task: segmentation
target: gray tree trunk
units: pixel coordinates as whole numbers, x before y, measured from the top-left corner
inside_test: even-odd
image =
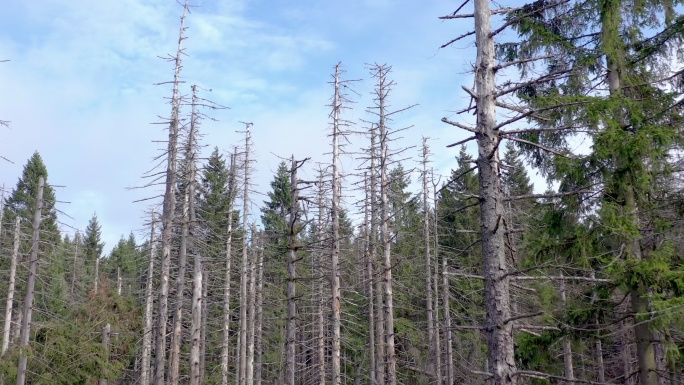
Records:
[[[334,85],[333,116],[333,152],[332,175],[332,208],[331,212],[332,226],[331,280],[332,298],[332,355],[331,359],[332,363],[332,385],[341,385],[341,355],[340,338],[341,316],[341,294],[339,264],[340,243],[339,226],[340,195],[341,189],[339,171],[339,147],[340,125],[341,102],[340,87],[340,65],[335,65]]]
[[[256,344],[255,351],[256,356],[255,361],[255,385],[262,385],[263,367],[263,362],[262,358],[263,352],[263,333],[262,329],[263,323],[263,292],[264,280],[263,275],[264,271],[263,266],[264,251],[263,242],[263,232],[260,232],[258,237],[257,254],[257,280],[256,303],[256,322],[255,326],[256,330],[255,343]]]
[[[296,335],[297,331],[296,318],[296,263],[298,260],[297,251],[298,247],[297,232],[298,219],[299,215],[297,211],[298,203],[297,172],[298,166],[293,154],[291,161],[291,168],[290,172],[291,186],[292,205],[289,209],[289,238],[287,268],[288,280],[287,301],[286,348],[286,368],[285,380],[287,385],[295,385],[296,364]]]
[[[477,51],[475,74],[476,79],[477,107],[478,156],[477,163],[479,171],[482,246],[486,317],[485,327],[489,352],[488,366],[492,373],[491,383],[497,385],[514,385],[518,382],[515,376],[514,346],[510,305],[510,291],[504,241],[504,227],[501,222],[503,218],[503,195],[500,176],[498,149],[500,139],[496,125],[494,64],[495,66],[494,43],[491,34],[491,13],[489,0],[476,0],[474,13]]]
[[[0,357],[4,355],[8,349],[9,345],[11,326],[12,315],[15,287],[17,263],[19,251],[20,235],[21,235],[20,224],[21,217],[17,214],[15,221],[13,247],[10,264],[10,273],[8,285],[8,292],[5,311],[5,319],[4,324],[2,349],[0,353]]]
[[[504,214],[504,202],[500,175],[498,150],[500,139],[496,123],[495,98],[495,79],[494,68],[496,64],[491,25],[490,0],[475,0],[474,16],[477,53],[475,73],[477,112],[477,130],[478,157],[477,161],[480,191],[481,229],[486,316],[485,327],[489,352],[489,369],[492,373],[491,383],[497,385],[517,385],[516,368],[514,357],[513,322],[511,322],[510,287],[505,251],[503,218]]]
[[[370,245],[370,257],[372,268],[372,280],[375,285],[375,330],[376,356],[375,360],[376,364],[376,382],[380,385],[384,385],[386,376],[385,333],[385,321],[383,287],[383,281],[376,275],[380,270],[378,262],[377,254],[379,203],[377,197],[378,192],[377,163],[377,127],[373,124],[370,129],[371,149],[371,162],[370,167],[371,173],[370,180],[371,202]]]
[[[384,275],[385,311],[385,335],[387,375],[387,384],[396,385],[396,366],[395,343],[393,309],[393,287],[392,282],[391,237],[389,231],[389,205],[388,196],[389,182],[387,174],[388,154],[388,134],[385,119],[385,99],[391,84],[386,78],[389,68],[382,66],[375,66],[377,82],[376,99],[378,105],[380,145],[380,189],[381,211],[381,240],[383,247]]]
[[[249,306],[248,309],[248,323],[247,344],[246,381],[246,385],[253,385],[254,379],[254,367],[255,345],[255,325],[256,317],[255,313],[256,309],[255,303],[256,291],[256,271],[255,266],[256,254],[253,246],[251,249],[249,261],[249,292],[247,297]],[[256,238],[256,226],[253,222],[251,229],[252,246],[253,245]]]
[[[204,280],[201,254],[195,244],[197,218],[195,210],[195,188],[197,167],[196,166],[196,139],[199,123],[197,112],[197,85],[192,85],[192,109],[190,127],[188,138],[186,161],[187,172],[186,201],[188,206],[187,215],[188,223],[184,221],[187,239],[187,247],[193,255],[193,276],[190,338],[191,342],[190,359],[190,385],[201,385],[201,354],[202,338],[201,333],[203,312],[203,284]]]
[[[149,385],[151,373],[150,363],[152,347],[152,340],[153,300],[153,288],[154,260],[156,257],[156,244],[155,214],[153,210],[151,217],[150,253],[149,258],[145,294],[145,310],[143,326],[143,339],[142,343],[140,385]]]
[[[102,341],[103,349],[105,353],[104,361],[104,365],[107,365],[109,362],[110,340],[111,332],[111,324],[107,323],[103,328],[102,333]],[[108,381],[106,377],[102,377],[99,381],[99,385],[107,385]]]
[[[441,370],[439,363],[439,356],[440,352],[436,349],[436,331],[433,307],[432,277],[431,268],[432,258],[430,244],[430,207],[428,203],[428,197],[429,193],[428,186],[428,172],[427,167],[429,151],[427,144],[427,138],[423,137],[423,142],[422,153],[423,157],[422,162],[423,168],[422,172],[423,186],[423,231],[425,255],[424,254],[425,266],[426,304],[426,313],[428,332],[428,371],[436,377]]]
[[[233,222],[233,208],[235,196],[235,190],[237,155],[235,150],[231,156],[231,162],[229,180],[229,191],[228,220],[225,257],[226,257],[225,277],[223,303],[222,347],[221,354],[221,385],[228,385],[228,358],[231,347],[230,343],[230,304],[231,274]]]
[[[25,385],[26,377],[30,331],[32,320],[32,315],[37,265],[38,265],[40,241],[40,231],[41,217],[43,205],[43,199],[44,181],[43,177],[39,177],[38,187],[38,191],[36,199],[36,207],[33,222],[33,228],[30,257],[29,262],[29,269],[27,281],[27,290],[24,302],[24,313],[21,326],[20,349],[20,353],[17,376],[17,385]]]
[[[176,197],[175,193],[177,173],[177,160],[180,106],[179,86],[183,52],[182,43],[184,39],[185,25],[185,20],[189,7],[189,2],[186,0],[183,11],[175,60],[171,118],[169,126],[169,136],[167,154],[167,163],[165,191],[163,202],[162,217],[161,256],[160,271],[160,281],[158,305],[158,319],[155,358],[155,385],[164,385],[164,378],[166,367],[166,348],[167,334],[170,263],[170,258],[172,243],[172,233],[176,204]]]
[[[246,123],[245,144],[244,179],[242,225],[243,230],[242,241],[242,252],[240,290],[240,318],[238,349],[238,368],[237,385],[246,385],[247,351],[247,333],[248,327],[247,322],[248,294],[247,290],[248,284],[248,270],[249,266],[248,259],[248,218],[249,202],[248,198],[249,172],[249,155],[250,129],[251,123]]]
[[[366,277],[367,281],[366,288],[368,298],[369,344],[370,360],[369,373],[371,385],[379,385],[377,381],[377,365],[376,361],[377,357],[375,322],[374,285],[374,275],[373,262],[371,259],[371,248],[375,247],[371,234],[371,227],[369,213],[373,203],[370,190],[368,173],[364,173],[364,191],[365,195],[364,214],[364,233],[365,248]]]

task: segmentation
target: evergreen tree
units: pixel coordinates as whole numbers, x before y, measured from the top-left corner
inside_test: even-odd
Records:
[[[268,241],[267,246],[273,247],[284,253],[288,229],[287,216],[289,210],[293,203],[292,198],[290,178],[290,169],[283,160],[279,165],[272,182],[270,183],[272,190],[267,193],[269,201],[264,201],[264,206],[261,210],[262,214],[261,218]]]
[[[96,261],[101,258],[105,243],[101,241],[101,226],[98,221],[97,215],[94,213],[89,222],[85,230],[83,242],[83,252],[85,263],[88,269],[94,269]]]
[[[5,200],[3,207],[3,223],[13,223],[16,216],[20,216],[22,220],[22,233],[30,235],[33,217],[36,207],[36,198],[38,190],[38,178],[43,177],[45,181],[43,196],[43,202],[41,228],[41,252],[47,255],[58,243],[61,238],[57,226],[57,215],[55,207],[56,200],[54,190],[48,183],[48,174],[47,169],[39,153],[35,152],[25,165],[21,176],[11,194]],[[2,239],[2,244],[5,248],[11,247],[12,235],[4,232]],[[26,239],[21,246],[20,254],[28,254],[30,247],[30,240]]]

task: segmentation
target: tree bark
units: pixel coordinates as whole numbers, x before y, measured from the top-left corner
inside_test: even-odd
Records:
[[[17,376],[17,385],[25,385],[29,345],[30,331],[32,320],[32,315],[36,275],[39,256],[40,240],[40,231],[41,217],[43,205],[43,199],[44,181],[43,177],[39,177],[38,186],[38,191],[36,199],[36,207],[33,222],[33,228],[31,248],[29,263],[29,269],[27,281],[27,290],[24,302],[24,313],[21,326],[20,349],[20,353]]]
[[[477,53],[475,72],[477,117],[478,171],[480,190],[481,228],[486,317],[485,329],[488,338],[489,358],[489,368],[492,372],[491,383],[497,385],[517,385],[516,366],[514,358],[513,323],[509,321],[511,317],[510,302],[510,286],[505,252],[503,219],[504,213],[504,202],[500,174],[498,148],[500,141],[499,133],[496,127],[495,94],[495,65],[494,42],[491,33],[491,12],[489,0],[475,0],[474,18]]]
[[[378,105],[380,145],[380,179],[381,221],[381,240],[383,247],[383,258],[384,264],[383,273],[385,300],[384,314],[385,318],[385,336],[387,375],[387,384],[396,385],[396,363],[393,306],[392,267],[391,252],[391,238],[389,232],[389,209],[388,194],[389,182],[387,174],[388,154],[388,136],[385,118],[385,97],[389,91],[389,85],[386,78],[388,68],[379,65],[375,67],[377,82],[376,98]]]
[[[263,362],[262,358],[263,352],[263,299],[263,293],[264,279],[263,275],[264,271],[263,266],[264,251],[263,242],[263,232],[258,233],[257,258],[257,280],[256,303],[256,321],[255,325],[256,329],[255,342],[255,352],[256,356],[255,361],[255,385],[262,385],[263,367]]]
[[[151,217],[150,253],[149,258],[145,294],[145,311],[144,318],[141,366],[140,385],[149,385],[151,372],[150,363],[152,343],[153,297],[153,286],[154,260],[156,257],[156,244],[155,214],[153,210]]]
[[[237,382],[238,385],[246,385],[247,351],[247,321],[248,295],[247,291],[248,279],[248,270],[249,266],[248,259],[248,218],[249,202],[248,198],[249,172],[249,153],[250,131],[251,123],[246,123],[245,144],[244,179],[243,201],[242,236],[242,254],[241,269],[240,292],[240,320],[238,348],[238,354],[239,360]]]
[[[109,357],[111,329],[111,324],[107,323],[103,328],[102,333],[102,342],[104,353],[104,361],[105,367],[109,362]],[[103,375],[99,381],[99,385],[107,385],[109,380]]]
[[[290,212],[289,219],[289,239],[287,269],[288,276],[287,305],[286,346],[286,373],[285,380],[287,385],[295,385],[296,335],[297,330],[296,319],[296,263],[298,259],[297,254],[298,243],[296,226],[298,222],[298,214],[297,210],[298,204],[297,171],[298,166],[293,155],[291,161],[291,169],[290,173],[291,185],[292,206],[289,208]]]
[[[197,85],[192,85],[192,110],[186,157],[187,177],[186,195],[188,222],[184,222],[186,229],[187,247],[193,255],[193,294],[192,298],[190,338],[191,342],[190,361],[190,385],[201,385],[201,354],[202,338],[201,334],[203,311],[204,306],[203,287],[204,279],[201,254],[195,244],[197,218],[195,210],[196,157],[196,148],[195,139],[198,130],[199,122],[196,110],[197,104]]]
[[[233,228],[233,207],[235,196],[235,183],[237,154],[234,151],[231,157],[231,162],[229,180],[229,195],[227,232],[225,257],[226,257],[223,305],[222,345],[221,356],[221,385],[228,385],[228,361],[230,349],[230,303],[231,281],[232,242]]]
[[[375,318],[376,324],[375,328],[376,358],[376,382],[380,385],[384,385],[386,376],[385,335],[385,322],[383,284],[382,280],[378,277],[376,272],[380,271],[377,254],[379,204],[377,196],[378,192],[377,167],[377,129],[375,125],[372,125],[370,130],[371,144],[371,163],[370,167],[371,173],[370,179],[371,203],[371,211],[370,256],[372,268],[372,281],[375,285],[375,308],[376,314]]]
[[[340,196],[341,188],[338,166],[339,158],[340,117],[341,109],[340,80],[340,64],[335,66],[334,84],[333,117],[333,152],[332,175],[332,208],[331,212],[332,226],[331,280],[332,298],[332,385],[341,385],[341,355],[340,338],[341,316],[341,289],[340,284],[339,261],[340,244],[339,225]]]
[[[369,215],[369,210],[372,206],[373,202],[369,188],[369,181],[368,174],[364,172],[364,190],[365,194],[364,215],[364,229],[366,273],[366,277],[367,281],[366,288],[368,298],[369,344],[370,360],[369,373],[371,385],[379,385],[377,381],[377,362],[376,364],[377,354],[375,328],[374,285],[374,275],[373,262],[371,259],[371,248],[375,247],[372,241],[370,220]]]
[[[8,349],[10,336],[13,306],[15,287],[16,271],[21,231],[20,228],[20,217],[18,214],[15,218],[15,223],[13,245],[13,249],[10,264],[10,273],[8,285],[8,292],[5,311],[5,317],[3,333],[3,337],[2,350],[0,354],[0,357],[4,355]]]
[[[176,204],[176,197],[175,193],[177,173],[177,161],[180,103],[179,87],[182,58],[183,52],[182,45],[185,29],[185,20],[189,7],[189,2],[186,0],[182,16],[175,62],[172,101],[172,112],[169,127],[169,136],[167,154],[167,163],[165,191],[163,202],[162,217],[162,223],[160,281],[158,305],[158,321],[155,357],[155,385],[164,385],[164,378],[166,366],[166,348],[167,334],[170,258],[172,243],[172,233]]]
[[[427,137],[423,139],[422,161],[423,167],[422,173],[423,183],[423,226],[424,248],[426,301],[426,313],[428,332],[428,371],[436,376],[441,370],[438,363],[439,351],[436,350],[435,338],[436,330],[434,318],[433,305],[432,280],[431,265],[432,258],[430,246],[430,209],[428,203],[428,173],[427,169],[428,157]]]

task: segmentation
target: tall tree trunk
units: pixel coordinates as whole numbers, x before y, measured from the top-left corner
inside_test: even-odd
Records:
[[[248,315],[247,353],[246,378],[246,385],[253,385],[254,379],[255,332],[255,325],[256,317],[255,313],[256,309],[255,305],[256,289],[256,272],[255,265],[256,255],[254,247],[251,248],[249,263],[249,292],[247,297],[249,302]],[[256,235],[256,226],[253,222],[251,230],[252,247],[255,243]]]
[[[256,356],[255,361],[255,385],[262,385],[263,367],[263,362],[262,358],[263,352],[263,289],[264,285],[263,268],[264,249],[263,240],[263,232],[259,232],[257,250],[257,280],[256,303],[256,322],[255,326],[256,330],[255,343],[256,344],[255,351]]]
[[[393,306],[392,267],[391,254],[391,237],[389,231],[389,207],[388,194],[389,182],[387,173],[388,155],[388,136],[385,118],[385,99],[391,84],[386,78],[389,68],[379,65],[375,67],[377,81],[376,100],[378,104],[380,147],[380,177],[381,223],[381,240],[383,247],[384,275],[385,311],[385,338],[387,366],[387,384],[396,385],[396,363]]]
[[[196,159],[196,136],[198,131],[199,119],[196,111],[197,105],[197,85],[192,85],[192,110],[186,157],[186,171],[187,183],[186,188],[187,216],[188,222],[184,221],[187,239],[186,244],[193,256],[193,293],[191,307],[191,319],[190,338],[191,342],[190,361],[190,385],[201,385],[201,353],[202,339],[201,332],[204,303],[203,291],[204,279],[201,254],[195,243],[197,221],[195,207]]]
[[[286,357],[285,362],[285,383],[288,385],[294,385],[295,381],[295,345],[296,341],[295,336],[297,326],[295,297],[297,296],[297,268],[295,264],[297,261],[297,233],[295,227],[297,224],[297,165],[293,154],[292,159],[292,167],[290,170],[290,186],[292,197],[292,207],[290,207],[289,229],[290,237],[288,248],[287,271],[287,329],[285,338],[286,344],[285,352]]]
[[[372,241],[369,213],[373,203],[370,190],[368,173],[364,173],[364,190],[365,194],[364,213],[364,235],[365,247],[366,277],[367,281],[366,288],[368,299],[368,318],[369,324],[368,328],[370,360],[369,372],[371,385],[380,385],[377,381],[377,363],[375,326],[374,287],[374,275],[373,262],[371,259],[371,248],[376,247]]]
[[[435,347],[437,354],[437,361],[439,369],[437,372],[437,385],[444,385],[444,381],[443,377],[448,374],[451,375],[446,383],[449,385],[453,384],[453,364],[451,360],[451,356],[444,356],[446,361],[446,368],[442,363],[442,348],[441,337],[438,331],[443,328],[439,321],[439,292],[439,233],[438,220],[439,216],[438,209],[438,191],[434,176],[434,170],[431,168],[431,176],[433,188],[434,210],[433,233],[434,241],[434,260],[435,272],[433,277],[434,297],[434,316],[436,329],[435,342]],[[445,305],[445,318],[449,316],[448,311],[448,305]],[[448,281],[445,279],[446,289],[448,291]],[[445,299],[448,299],[448,292],[445,292]],[[446,329],[443,337],[446,339]],[[451,341],[450,334],[448,341]],[[451,333],[450,326],[448,332]],[[447,278],[445,274],[444,278]]]
[[[316,305],[317,309],[316,314],[317,336],[316,335],[317,348],[318,385],[325,385],[326,375],[326,364],[325,359],[326,355],[325,322],[324,307],[325,309],[324,280],[320,278],[317,281],[317,301]],[[317,202],[318,209],[317,218],[317,237],[319,242],[322,242],[324,221],[323,220],[324,204],[323,193],[324,195],[323,178],[323,171],[319,171]],[[320,246],[314,256],[315,260],[313,264],[313,275],[318,275],[323,276],[323,266],[322,262],[323,256],[322,248]]]
[[[15,218],[14,236],[13,243],[13,248],[10,265],[10,273],[8,285],[8,292],[5,311],[5,317],[3,333],[2,349],[0,353],[0,357],[4,355],[8,349],[10,336],[13,305],[15,288],[16,270],[19,251],[20,235],[21,235],[20,224],[21,217],[18,214]]]
[[[341,315],[341,289],[340,284],[339,261],[340,244],[339,225],[340,195],[341,189],[339,171],[339,147],[340,125],[341,102],[340,87],[340,64],[335,66],[334,84],[333,117],[333,152],[332,175],[332,208],[331,212],[332,226],[331,280],[332,300],[332,385],[341,385],[341,356],[340,337]]]
[[[370,167],[371,173],[370,179],[371,203],[371,213],[370,256],[373,273],[372,279],[375,285],[375,309],[376,313],[375,317],[376,323],[375,329],[376,355],[376,382],[380,385],[384,385],[386,376],[385,333],[385,321],[383,287],[382,280],[378,277],[376,272],[380,271],[377,255],[378,227],[379,206],[377,196],[378,192],[377,163],[377,126],[371,125],[370,133],[371,139],[371,163]]]
[[[486,317],[485,328],[488,339],[489,357],[489,369],[492,373],[491,383],[497,385],[513,385],[517,383],[514,355],[513,326],[510,307],[510,285],[505,251],[503,217],[504,202],[500,176],[498,148],[500,141],[499,133],[496,126],[494,65],[496,64],[491,24],[490,0],[475,0],[475,29],[477,52],[475,75],[477,102],[477,133],[478,155],[477,163],[480,189],[481,229]]]
[[[31,326],[36,274],[39,256],[40,240],[40,231],[41,217],[43,205],[43,199],[44,181],[43,177],[39,177],[36,201],[36,207],[34,215],[30,257],[29,262],[29,269],[27,281],[27,290],[24,302],[24,313],[21,326],[20,349],[20,354],[17,375],[17,385],[25,385],[26,377],[30,331]]]
[[[297,171],[298,166],[293,154],[291,161],[291,172],[290,170],[292,204],[290,208],[289,223],[289,238],[287,268],[288,279],[287,300],[286,349],[286,371],[285,380],[287,385],[295,385],[296,335],[297,331],[296,318],[296,268],[298,243],[297,236],[298,214],[297,210],[298,204]]]
[[[153,300],[153,288],[154,260],[156,257],[156,244],[155,214],[153,210],[151,217],[150,253],[149,258],[147,275],[145,293],[145,310],[143,326],[142,355],[141,364],[140,385],[149,385],[151,373],[150,362],[152,347],[152,340]]]
[[[229,180],[229,192],[228,217],[225,258],[226,258],[224,291],[223,302],[223,314],[222,337],[221,364],[220,368],[221,372],[221,385],[228,385],[228,364],[229,352],[231,348],[230,343],[230,300],[231,278],[232,244],[233,226],[233,208],[235,196],[235,190],[237,155],[235,150],[231,156],[231,162]]]
[[[237,382],[238,385],[246,385],[247,349],[247,321],[248,295],[247,291],[248,279],[248,270],[249,266],[248,261],[248,218],[249,202],[248,198],[249,188],[249,155],[250,129],[251,123],[246,123],[245,144],[245,155],[243,175],[244,190],[243,191],[242,246],[241,276],[240,285],[240,318],[238,349],[238,354],[239,360]]]
[[[207,301],[208,295],[208,286],[209,276],[205,266],[203,264],[202,269],[202,299],[200,329],[200,342],[199,375],[199,384],[203,384],[205,379],[206,363],[207,332],[208,324],[207,320],[208,316],[208,305]]]
[[[158,305],[158,320],[155,359],[155,385],[164,385],[164,376],[166,369],[166,348],[167,334],[170,261],[172,242],[172,234],[176,204],[176,198],[175,194],[177,173],[177,160],[180,106],[180,97],[179,93],[180,75],[183,51],[182,45],[185,29],[185,20],[189,7],[189,2],[186,0],[183,11],[175,60],[172,101],[172,112],[169,127],[169,136],[167,154],[167,163],[165,191],[163,202],[162,219],[161,255],[160,272],[160,281]]]
[[[439,352],[435,348],[436,334],[436,330],[433,311],[433,302],[432,281],[431,264],[432,258],[430,246],[430,208],[428,204],[428,173],[427,169],[428,157],[428,153],[427,138],[423,137],[422,160],[423,168],[422,173],[423,181],[423,225],[425,272],[426,302],[426,313],[428,332],[428,364],[429,372],[436,376],[441,370],[438,360]]]

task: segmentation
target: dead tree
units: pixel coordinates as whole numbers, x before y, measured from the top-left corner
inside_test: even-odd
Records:
[[[153,298],[153,292],[154,260],[156,257],[156,249],[157,245],[155,223],[155,214],[152,210],[151,219],[150,249],[145,292],[145,309],[143,327],[142,354],[141,362],[140,385],[150,385],[151,370],[150,363],[152,348],[152,342]]]
[[[39,258],[41,217],[43,205],[43,200],[44,180],[41,175],[38,182],[38,190],[36,200],[36,207],[33,222],[33,231],[31,243],[31,250],[29,262],[29,271],[28,273],[26,294],[24,302],[24,313],[21,326],[20,349],[20,354],[17,375],[17,385],[25,385],[26,377],[29,344],[30,330],[32,318],[33,305],[37,267]]]
[[[8,349],[10,336],[13,305],[15,288],[15,284],[17,264],[21,231],[20,228],[20,222],[21,218],[18,214],[15,218],[14,236],[13,243],[13,250],[11,256],[10,269],[10,273],[8,285],[8,291],[5,312],[5,317],[3,333],[2,351],[0,353],[0,357],[4,355]]]
[[[240,278],[240,324],[239,329],[237,383],[239,385],[253,385],[247,383],[248,351],[247,353],[248,327],[247,311],[249,304],[249,300],[247,291],[249,276],[248,246],[249,246],[247,234],[248,234],[249,192],[249,160],[250,130],[252,123],[245,123],[246,128],[245,135],[245,155],[243,169],[243,211],[242,226],[243,230],[242,241],[242,256]]]
[[[286,376],[285,380],[287,385],[295,385],[296,369],[296,347],[297,321],[296,288],[297,280],[296,265],[301,259],[297,253],[301,246],[298,238],[300,233],[303,228],[301,221],[301,213],[299,209],[299,189],[298,184],[297,171],[304,163],[307,159],[300,161],[295,160],[294,155],[291,158],[290,183],[292,202],[289,208],[289,215],[288,222],[289,235],[287,269],[288,279],[287,302],[286,348]]]
[[[188,139],[186,159],[187,174],[186,199],[188,205],[187,224],[183,223],[186,229],[188,249],[192,251],[193,257],[193,293],[191,307],[191,319],[190,338],[191,342],[190,361],[190,385],[200,385],[201,376],[200,353],[201,345],[202,341],[201,336],[201,327],[203,303],[202,289],[203,287],[203,278],[202,260],[201,255],[198,249],[194,244],[194,240],[196,235],[196,226],[197,220],[195,210],[195,182],[197,169],[196,164],[196,137],[199,124],[199,120],[197,112],[197,85],[192,85],[192,108],[190,128]]]
[[[229,195],[226,245],[225,252],[226,263],[225,268],[225,278],[223,302],[223,316],[222,335],[221,358],[221,385],[228,385],[228,359],[230,348],[230,296],[231,274],[233,223],[233,208],[236,192],[235,184],[236,178],[237,152],[234,151],[231,156],[230,172],[228,181]]]
[[[166,369],[166,352],[168,309],[169,282],[173,226],[176,207],[176,197],[175,193],[177,176],[177,159],[179,128],[180,100],[179,89],[183,52],[182,44],[184,39],[185,21],[189,7],[189,1],[185,0],[179,33],[178,46],[175,56],[170,58],[175,64],[172,97],[171,101],[172,109],[169,125],[169,135],[167,151],[167,165],[165,179],[165,189],[161,221],[162,225],[160,274],[160,284],[158,298],[158,319],[155,358],[155,385],[164,385],[164,376]]]
[[[429,372],[433,373],[437,379],[437,384],[441,385],[442,381],[441,376],[441,358],[437,343],[438,337],[433,307],[433,281],[431,269],[432,259],[430,237],[430,207],[428,203],[429,194],[428,183],[428,171],[427,167],[429,154],[429,149],[427,143],[427,138],[423,137],[422,153],[423,205],[423,232],[425,253],[424,257],[425,261],[426,299],[426,314],[428,330],[428,360],[430,368]]]
[[[342,99],[340,93],[340,64],[335,65],[334,83],[334,95],[332,111],[333,144],[332,181],[332,206],[331,210],[332,228],[331,276],[332,306],[332,385],[341,385],[340,337],[341,315],[341,289],[340,284],[339,261],[340,244],[339,225],[340,196],[341,188],[339,169],[339,148],[341,103]]]

